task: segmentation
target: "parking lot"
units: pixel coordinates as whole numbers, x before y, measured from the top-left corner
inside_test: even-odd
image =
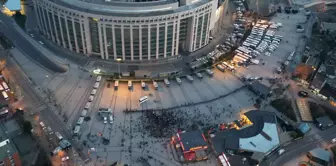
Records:
[[[270,56],[265,56],[265,52],[255,58],[261,62],[265,62],[265,66],[260,63],[257,65],[249,65],[248,68],[242,67],[237,69],[238,73],[244,76],[248,75],[256,77],[260,77],[267,78],[275,76],[278,76],[276,69],[282,65],[279,63],[284,63],[291,52],[295,51],[296,47],[298,44],[300,39],[305,34],[296,32],[296,25],[301,21],[305,19],[306,17],[303,12],[296,14],[290,14],[290,15],[283,13],[279,13],[270,21],[275,22],[279,22],[283,24],[283,26],[277,29],[273,29],[276,35],[283,36],[282,40],[279,45],[278,48],[273,51]],[[301,57],[294,57],[290,63],[294,63],[301,60],[295,60]],[[269,83],[265,78],[262,82],[267,85],[269,85]]]
[[[146,113],[140,110],[149,110],[166,109],[172,112],[172,117],[179,119],[178,125],[174,126],[166,126],[175,132],[179,129],[188,130],[194,125],[204,128],[220,123],[226,122],[230,122],[238,118],[240,111],[252,109],[255,100],[253,95],[237,77],[228,72],[223,73],[215,68],[213,77],[208,76],[203,72],[203,79],[199,79],[193,76],[194,80],[191,84],[186,78],[181,78],[182,82],[180,85],[174,80],[170,80],[170,85],[168,88],[162,80],[158,82],[159,87],[156,91],[151,82],[146,82],[148,88],[142,89],[140,82],[133,83],[133,87],[130,91],[126,82],[120,82],[117,90],[113,86],[113,82],[109,88],[106,81],[102,81],[91,107],[89,114],[91,120],[83,123],[81,126],[80,142],[86,141],[88,147],[96,149],[96,152],[91,154],[93,156],[100,156],[104,155],[108,158],[100,158],[95,162],[111,162],[119,160],[136,166],[136,159],[141,156],[151,155],[161,162],[171,162],[174,153],[168,143],[171,135],[167,137],[160,137],[156,138],[151,135],[148,126],[148,121]],[[112,124],[111,122],[104,123],[103,117],[98,112],[99,108],[111,108],[114,119]],[[143,96],[148,96],[149,100],[141,105],[138,99]],[[139,110],[132,113],[125,113],[126,109]],[[101,138],[106,138],[110,142],[107,144],[102,143]],[[91,138],[88,137],[88,134],[96,135]]]

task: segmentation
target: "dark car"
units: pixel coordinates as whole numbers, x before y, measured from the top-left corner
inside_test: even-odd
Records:
[[[303,91],[299,91],[298,94],[298,96],[303,97],[308,97],[308,92]]]

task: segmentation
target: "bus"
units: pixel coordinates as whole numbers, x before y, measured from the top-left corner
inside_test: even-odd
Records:
[[[114,83],[114,87],[117,88],[118,88],[119,82],[117,79]]]
[[[158,89],[158,83],[155,81],[153,81],[153,85],[155,89]]]
[[[55,134],[59,141],[63,139],[62,135],[58,132],[55,132]]]
[[[170,83],[168,79],[166,78],[165,77],[164,82],[168,88],[170,85]]]
[[[189,82],[193,82],[194,79],[189,75],[187,75],[186,78],[187,78]]]
[[[98,76],[96,79],[96,82],[100,82],[102,78],[102,76]]]
[[[212,70],[208,69],[205,70],[206,72],[209,76],[213,76],[213,74],[214,74]]]
[[[240,56],[234,56],[234,59],[237,59],[241,61],[246,62],[249,60],[245,58]]]
[[[73,132],[74,136],[76,136],[80,134],[80,130],[81,128],[78,124],[76,127],[75,125],[74,134]]]
[[[128,88],[131,89],[132,89],[132,81],[129,80],[128,83]]]
[[[141,86],[144,90],[146,87],[146,83],[142,81],[141,82]]]
[[[228,68],[230,71],[234,71],[235,70],[234,66],[231,65],[226,62],[221,63],[225,66],[224,67]]]
[[[100,83],[101,82],[97,82],[94,84],[94,88],[97,89],[99,87]]]
[[[225,70],[225,69],[222,65],[218,64],[217,66],[216,64],[216,68],[221,71],[224,72]]]
[[[141,104],[147,101],[148,101],[148,97],[146,96],[141,97],[139,100],[140,105]]]
[[[178,77],[176,77],[176,80],[178,84],[181,84],[182,82],[180,78]]]
[[[8,100],[9,98],[6,92],[4,91],[3,90],[2,94],[5,100]]]
[[[2,84],[5,90],[8,91],[10,90],[6,82],[2,82]]]

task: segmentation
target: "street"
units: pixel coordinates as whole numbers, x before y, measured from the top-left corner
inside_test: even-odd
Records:
[[[63,67],[57,64],[43,55],[43,53],[39,50],[31,43],[24,37],[22,35],[19,31],[20,26],[19,28],[18,26],[12,19],[5,15],[1,13],[0,16],[0,21],[1,19],[0,26],[0,32],[4,34],[18,49],[22,51],[28,56],[39,64],[43,66],[45,68],[54,72],[62,73],[66,71]]]
[[[331,139],[335,138],[336,136],[336,126],[335,126],[331,128],[323,131],[318,132],[314,135],[305,136],[301,139],[297,140],[282,148],[286,150],[286,151],[283,155],[279,156],[278,153],[274,153],[269,156],[267,156],[269,157],[258,165],[262,166],[271,166],[269,165],[276,166],[282,166],[291,160],[301,155],[306,153],[310,150],[321,147],[326,143],[330,143]],[[329,134],[332,133],[334,134]]]

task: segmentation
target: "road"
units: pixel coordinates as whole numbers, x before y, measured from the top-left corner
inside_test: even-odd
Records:
[[[57,64],[50,59],[44,56],[42,52],[38,49],[30,42],[26,39],[26,37],[21,34],[18,30],[19,27],[17,25],[12,19],[5,15],[1,13],[0,14],[0,32],[6,36],[18,49],[25,53],[28,57],[36,62],[40,65],[49,70],[52,72],[62,73],[66,72],[66,69],[62,66]]]
[[[336,126],[335,126],[331,128],[323,131],[317,132],[315,135],[305,136],[302,139],[294,141],[288,145],[283,148],[283,149],[287,150],[286,151],[283,155],[279,156],[278,153],[274,153],[267,157],[268,158],[259,164],[261,166],[271,166],[269,165],[276,166],[282,166],[291,160],[302,155],[302,154],[306,154],[306,152],[315,148],[323,147],[326,143],[330,143],[331,139],[335,138],[336,136]],[[329,134],[332,133],[334,134]]]
[[[30,113],[36,114],[39,117],[32,119],[32,124],[37,124],[42,120],[46,126],[50,126],[54,132],[56,131],[60,132],[63,137],[71,142],[76,150],[78,149],[79,145],[76,144],[76,142],[72,141],[72,136],[68,127],[64,122],[60,120],[59,116],[51,104],[47,103],[46,102],[41,95],[39,90],[34,88],[34,87],[25,74],[15,62],[12,58],[7,58],[6,66],[3,72],[5,78],[10,78],[12,84],[20,86],[23,90],[23,94],[24,96],[22,101],[27,109],[26,110]],[[75,163],[82,163],[82,160],[87,158],[85,154],[81,152],[79,157],[75,152],[71,151],[71,153],[66,153],[70,158],[69,164],[72,160]],[[42,139],[39,141],[44,141],[44,144],[49,144],[47,139]],[[69,165],[75,165],[74,163]],[[83,159],[78,158],[80,157]]]

